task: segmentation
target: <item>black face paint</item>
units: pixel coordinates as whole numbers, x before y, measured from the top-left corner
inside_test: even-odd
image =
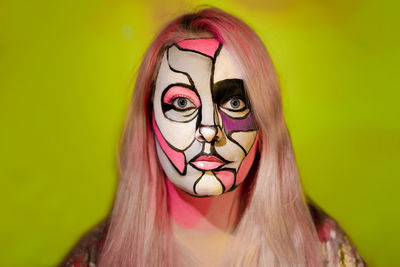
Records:
[[[232,132],[243,131],[243,132],[256,130],[256,125],[250,107],[248,99],[247,99],[243,81],[242,79],[225,79],[214,84],[212,90],[213,101],[220,107],[228,100],[234,98],[238,98],[242,100],[246,105],[243,109],[235,111],[238,112],[248,109],[249,112],[243,117],[232,117],[222,111],[220,111],[221,118],[223,122],[224,128],[228,138]],[[230,140],[234,142],[234,140]]]
[[[243,81],[242,79],[225,79],[214,84],[212,90],[212,92],[213,102],[220,106],[231,98],[233,97],[237,97],[244,101],[246,104],[248,109],[249,107],[247,99]]]

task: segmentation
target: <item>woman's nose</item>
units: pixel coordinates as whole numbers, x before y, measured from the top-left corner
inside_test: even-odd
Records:
[[[219,127],[215,125],[200,125],[197,130],[196,133],[196,139],[201,142],[209,142],[218,141],[221,137],[221,132],[220,127]]]

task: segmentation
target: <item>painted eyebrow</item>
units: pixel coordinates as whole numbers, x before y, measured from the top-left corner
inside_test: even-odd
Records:
[[[238,96],[242,97],[245,102],[247,102],[246,94],[243,81],[242,79],[225,79],[214,84],[212,89],[212,93],[213,101],[219,105],[223,103],[233,96]]]

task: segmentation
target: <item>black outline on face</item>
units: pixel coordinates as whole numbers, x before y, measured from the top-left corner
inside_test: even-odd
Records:
[[[231,97],[226,101],[222,104],[220,105],[220,109],[223,111],[225,109],[231,112],[240,112],[244,111],[249,108],[248,107],[245,101],[240,97],[236,96],[233,96]],[[222,105],[234,99],[239,100],[243,102],[245,106],[243,108],[239,109],[233,109],[222,107]],[[248,116],[246,115],[250,112],[247,112],[245,116]],[[229,116],[228,114],[224,112],[226,114]]]
[[[182,86],[194,91],[200,100],[201,101],[199,94],[196,89],[194,82],[190,75],[186,72],[177,70],[170,65],[169,58],[169,49],[174,46],[181,51],[191,52],[199,54],[208,58],[212,61],[211,67],[210,84],[211,93],[213,101],[217,107],[218,112],[222,112],[228,117],[234,120],[241,120],[247,118],[252,111],[247,96],[243,81],[242,79],[225,79],[213,84],[214,78],[216,60],[222,48],[222,43],[220,42],[213,58],[207,55],[198,51],[182,48],[177,44],[173,44],[167,48],[167,62],[171,71],[185,75],[189,81],[190,85],[183,83],[175,83],[167,86],[162,93],[161,100],[162,111],[167,119],[175,122],[182,123],[191,121],[197,117],[196,130],[201,124],[202,117],[201,112],[202,104],[197,109],[197,114],[191,119],[187,121],[176,121],[169,118],[165,115],[165,112],[163,98],[168,89],[173,86]],[[187,166],[194,159],[200,156],[205,155],[209,156],[212,155],[220,158],[227,163],[222,165],[219,167],[210,171],[222,186],[222,194],[225,193],[225,186],[215,173],[217,171],[229,171],[233,173],[234,177],[234,181],[231,187],[227,192],[232,191],[240,185],[236,185],[238,171],[239,171],[245,158],[248,154],[244,148],[237,141],[233,139],[231,135],[236,132],[245,132],[256,131],[258,130],[255,126],[255,129],[243,130],[242,131],[234,130],[227,134],[223,128],[225,135],[229,140],[239,146],[245,154],[237,170],[233,168],[224,168],[225,165],[232,162],[225,159],[218,154],[215,148],[215,141],[210,142],[210,153],[204,153],[204,145],[206,141],[198,141],[203,143],[201,152],[196,155],[188,162],[183,151],[190,147],[196,139],[194,136],[193,141],[184,149],[180,150],[171,145],[165,138],[160,130],[160,133],[171,149],[184,154],[185,162],[184,171],[181,173],[172,162],[166,154],[160,145],[160,147],[169,161],[177,172],[182,175],[186,175],[187,170]],[[239,97],[246,104],[246,108],[249,109],[245,116],[239,118],[235,118],[227,114],[219,107],[228,100],[233,97]],[[197,178],[193,186],[193,191],[195,195],[185,192],[191,195],[198,197],[209,197],[207,196],[198,196],[195,187],[207,171],[197,168],[191,164],[192,167],[197,170],[202,172],[201,176]],[[220,116],[214,116],[213,120],[215,126],[221,128],[215,118]],[[258,132],[249,150],[250,152],[256,141]],[[217,94],[221,91],[229,92],[229,94]],[[184,40],[200,39],[198,37]],[[232,90],[227,90],[232,88],[236,89],[232,92]],[[201,38],[204,39],[214,39],[213,38]],[[242,111],[244,110],[238,110],[235,112]],[[157,127],[159,128],[155,121]]]
[[[220,106],[230,99],[235,96],[239,98],[245,102],[247,108],[250,110],[250,106],[245,89],[243,80],[241,79],[225,79],[213,84],[212,89],[212,93],[213,101],[219,105],[217,106]]]
[[[189,74],[187,72],[181,71],[175,69],[170,65],[169,58],[169,50],[172,46],[176,46],[179,50],[179,47],[174,44],[174,45],[169,46],[166,51],[167,55],[167,62],[170,69],[174,72],[183,74],[187,77],[189,81],[191,86],[194,88],[195,88],[194,82],[193,81]]]
[[[195,117],[196,119],[196,114],[193,118],[183,121],[179,121],[169,118],[166,114],[166,112],[174,108],[170,107],[174,105],[171,104],[168,104],[164,103],[164,97],[165,95],[171,87],[178,86],[184,87],[189,89],[195,93],[199,100],[200,100],[200,97],[197,91],[198,90],[195,90],[193,86],[188,85],[184,83],[175,83],[167,86],[164,90],[161,95],[161,106],[164,117],[172,121],[181,123],[188,122],[192,121]],[[200,105],[201,106],[194,108],[197,110],[192,113],[188,116],[192,116],[196,111],[198,114],[199,108],[202,106]]]
[[[205,171],[204,169],[200,169],[193,165],[192,162],[199,157],[204,156],[214,156],[220,159],[224,162],[224,164],[215,169],[209,171],[219,170],[223,168],[225,165],[233,162],[226,159],[219,155],[216,150],[214,145],[211,145],[210,152],[212,153],[204,153],[203,150],[199,153],[194,156],[188,163],[189,164],[195,169],[199,170],[200,171]],[[203,144],[205,143],[203,140]]]
[[[154,135],[161,149],[165,155],[168,160],[176,171],[182,175],[186,175],[187,169],[187,161],[186,156],[184,152],[187,148],[191,146],[195,140],[195,139],[183,150],[178,149],[169,143],[161,131],[154,117],[153,119],[155,124],[162,137],[169,147],[174,151],[182,153],[184,156],[185,165],[182,173],[171,160],[168,156],[166,152],[162,147],[156,136],[157,135]],[[153,111],[152,115],[153,117],[155,116]]]
[[[214,101],[213,93],[214,89],[214,82],[215,66],[216,60],[222,49],[222,43],[220,42],[218,47],[214,55],[214,58],[212,58],[212,63],[210,79],[210,86],[211,92],[210,92],[213,99],[213,102],[217,104],[218,103]],[[214,117],[214,125],[218,125],[218,122],[215,121],[215,115]]]
[[[212,170],[211,171],[216,179],[219,181],[222,186],[223,189],[222,194],[230,192],[236,189],[241,183],[240,184],[236,184],[238,172],[242,166],[244,159],[244,157],[237,170],[239,170],[237,171],[233,168],[223,168],[224,165],[216,169]],[[215,173],[215,171],[229,171],[233,173],[234,177],[234,181],[231,187],[228,191],[225,191],[226,189],[224,185],[220,179],[219,179]],[[197,184],[205,174],[205,170],[202,175],[196,180],[193,186],[193,191],[196,195],[195,195],[188,193],[190,195],[198,197],[209,197],[207,196],[199,196],[196,191],[195,188]],[[252,145],[249,150],[250,152],[251,150],[255,144],[257,139],[257,135]],[[257,152],[256,155],[255,157],[257,157]],[[246,155],[245,158],[247,155],[246,153]]]
[[[239,120],[246,119],[249,115],[251,112],[251,110],[249,110],[249,111],[245,116],[237,118],[231,116],[222,110],[220,111],[222,112],[228,117],[235,120]],[[258,129],[253,129],[256,130]]]
[[[230,142],[231,141],[238,145],[243,151],[246,157],[248,153],[249,152],[246,152],[245,148],[240,145],[236,140],[232,138],[232,134],[234,133],[243,132],[249,132],[256,131],[258,130],[251,129],[249,130],[233,130],[228,134],[225,135],[229,138]],[[250,151],[251,147],[249,150]]]

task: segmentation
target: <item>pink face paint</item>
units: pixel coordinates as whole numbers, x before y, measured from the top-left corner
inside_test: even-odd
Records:
[[[234,173],[230,171],[226,171],[222,170],[223,171],[215,171],[215,174],[218,179],[222,182],[225,188],[225,192],[229,191],[229,190],[233,185],[235,178]]]
[[[163,99],[164,103],[168,104],[172,104],[173,101],[177,98],[181,97],[186,98],[192,102],[198,108],[201,104],[200,100],[194,91],[193,91],[188,88],[181,86],[171,86],[165,94]]]
[[[165,153],[166,155],[178,170],[182,173],[184,172],[185,166],[185,157],[183,153],[177,151],[170,147],[163,137],[156,123],[153,114],[152,118],[152,122],[153,128],[156,138],[162,149]]]
[[[220,44],[218,40],[214,38],[209,38],[211,39],[190,39],[181,41],[177,43],[178,46],[184,49],[186,49],[194,51],[199,52],[212,58],[214,58],[216,52]]]
[[[165,178],[168,197],[168,207],[169,213],[174,220],[175,223],[180,226],[187,229],[194,229],[202,231],[213,231],[222,229],[226,229],[232,225],[235,221],[237,209],[236,208],[235,202],[239,200],[240,191],[235,190],[235,191],[216,197],[205,197],[201,198],[190,195],[177,188],[166,176]]]
[[[204,219],[212,203],[212,199],[208,198],[203,198],[201,199],[193,197],[177,189],[171,182],[167,177],[166,179],[166,184],[168,193],[169,201],[169,211],[173,218],[182,226],[186,228],[194,228],[200,221]],[[196,208],[193,208],[193,204],[191,202],[196,199]]]

